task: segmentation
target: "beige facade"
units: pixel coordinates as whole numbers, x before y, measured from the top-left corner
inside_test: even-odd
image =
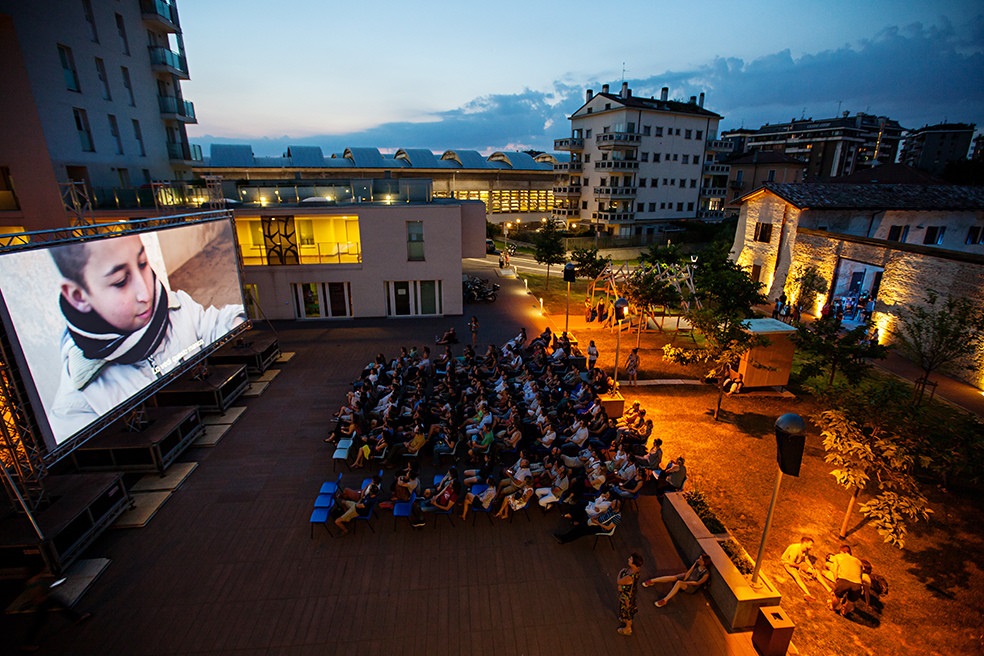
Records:
[[[984,192],[972,188],[899,185],[770,185],[743,198],[731,257],[764,284],[767,297],[774,302],[783,292],[793,304],[799,297],[798,277],[808,268],[814,268],[828,282],[828,294],[817,299],[815,307],[803,307],[803,312],[818,315],[825,301],[864,293],[877,299],[873,320],[885,343],[892,343],[899,308],[921,303],[929,291],[971,299],[984,307]],[[977,362],[965,362],[948,372],[978,387],[984,387],[984,371]],[[844,199],[854,198],[854,208]],[[879,196],[884,202],[880,208],[876,203]]]

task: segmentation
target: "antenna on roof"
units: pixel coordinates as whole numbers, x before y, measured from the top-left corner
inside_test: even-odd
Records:
[[[623,62],[622,65],[622,77],[620,81],[623,82],[625,81],[625,75],[626,69],[625,62]]]
[[[838,106],[837,115],[840,115],[842,102],[841,100],[838,100]]]

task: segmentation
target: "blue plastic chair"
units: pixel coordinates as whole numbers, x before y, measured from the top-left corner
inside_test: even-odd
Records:
[[[470,509],[473,514],[473,527],[477,519],[477,515],[481,513],[485,515],[491,525],[495,525],[491,517],[495,504],[494,498],[487,509],[477,503],[478,497],[487,490],[489,486],[485,484],[475,484],[470,487],[469,493],[473,494],[476,498]]]
[[[316,524],[321,524],[331,536],[331,532],[328,528],[328,524],[330,513],[330,508],[318,507],[313,510],[310,519],[310,528],[311,526],[310,538],[313,539],[314,535],[314,528]]]
[[[372,532],[375,533],[371,520],[373,519],[375,506],[377,501],[373,500],[368,505],[367,511],[365,515],[357,514],[353,519],[353,521],[357,520],[361,520],[365,521]],[[353,524],[354,529],[355,524]]]
[[[417,498],[416,491],[414,491],[408,501],[400,502],[396,502],[393,507],[394,527],[394,531],[396,530],[397,518],[404,517],[408,519],[408,522],[411,515],[413,506]]]
[[[342,478],[342,473],[339,473],[336,481],[327,481],[323,483],[319,491],[319,495],[327,494],[332,495],[339,489],[341,484]]]

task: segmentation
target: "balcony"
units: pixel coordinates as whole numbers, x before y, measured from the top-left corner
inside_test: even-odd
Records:
[[[733,150],[733,146],[732,142],[725,140],[708,140],[706,143],[706,149],[709,150],[723,152],[729,152]]]
[[[598,212],[598,220],[602,222],[620,222],[635,221],[635,213],[630,211],[622,211],[612,209],[614,210],[603,210]]]
[[[203,160],[201,146],[184,142],[178,142],[176,143],[167,143],[167,147],[169,159],[178,161],[199,162]]]
[[[716,175],[727,175],[730,171],[730,165],[726,164],[710,163],[705,163],[703,169],[703,174]]]
[[[700,196],[704,198],[725,198],[727,194],[726,188],[722,187],[703,187],[700,191]]]
[[[583,138],[573,138],[557,139],[554,142],[554,150],[561,151],[579,151],[583,150],[584,144]]]
[[[188,123],[197,123],[194,107],[193,103],[173,96],[158,96],[159,106],[160,112],[163,118],[167,119],[176,120]]]
[[[174,33],[179,33],[180,31],[177,14],[174,6],[163,0],[140,0],[141,13],[144,21],[153,25],[163,28],[169,32]]]
[[[641,135],[636,133],[620,132],[612,132],[599,134],[595,138],[595,142],[597,147],[602,150],[625,149],[634,149],[641,143]]]
[[[170,73],[182,79],[186,80],[190,79],[187,67],[186,58],[182,55],[160,46],[149,46],[150,57],[152,66],[155,71]]]
[[[554,164],[553,169],[555,173],[579,173],[583,170],[583,166],[582,162],[567,162],[563,163]]]
[[[639,170],[639,162],[634,160],[602,160],[594,163],[595,170]]]
[[[576,208],[560,208],[554,207],[551,213],[553,217],[559,218],[563,218],[574,217],[576,218],[580,216],[580,210]]]
[[[593,192],[598,200],[608,199],[612,200],[629,199],[634,199],[636,194],[635,188],[631,187],[594,187]]]
[[[569,186],[553,187],[553,193],[555,197],[580,197],[582,188],[579,184],[575,186]]]

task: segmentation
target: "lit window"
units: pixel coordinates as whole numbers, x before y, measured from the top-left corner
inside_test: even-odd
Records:
[[[424,234],[422,221],[406,221],[407,231],[407,243],[408,261],[425,261],[424,250]]]

